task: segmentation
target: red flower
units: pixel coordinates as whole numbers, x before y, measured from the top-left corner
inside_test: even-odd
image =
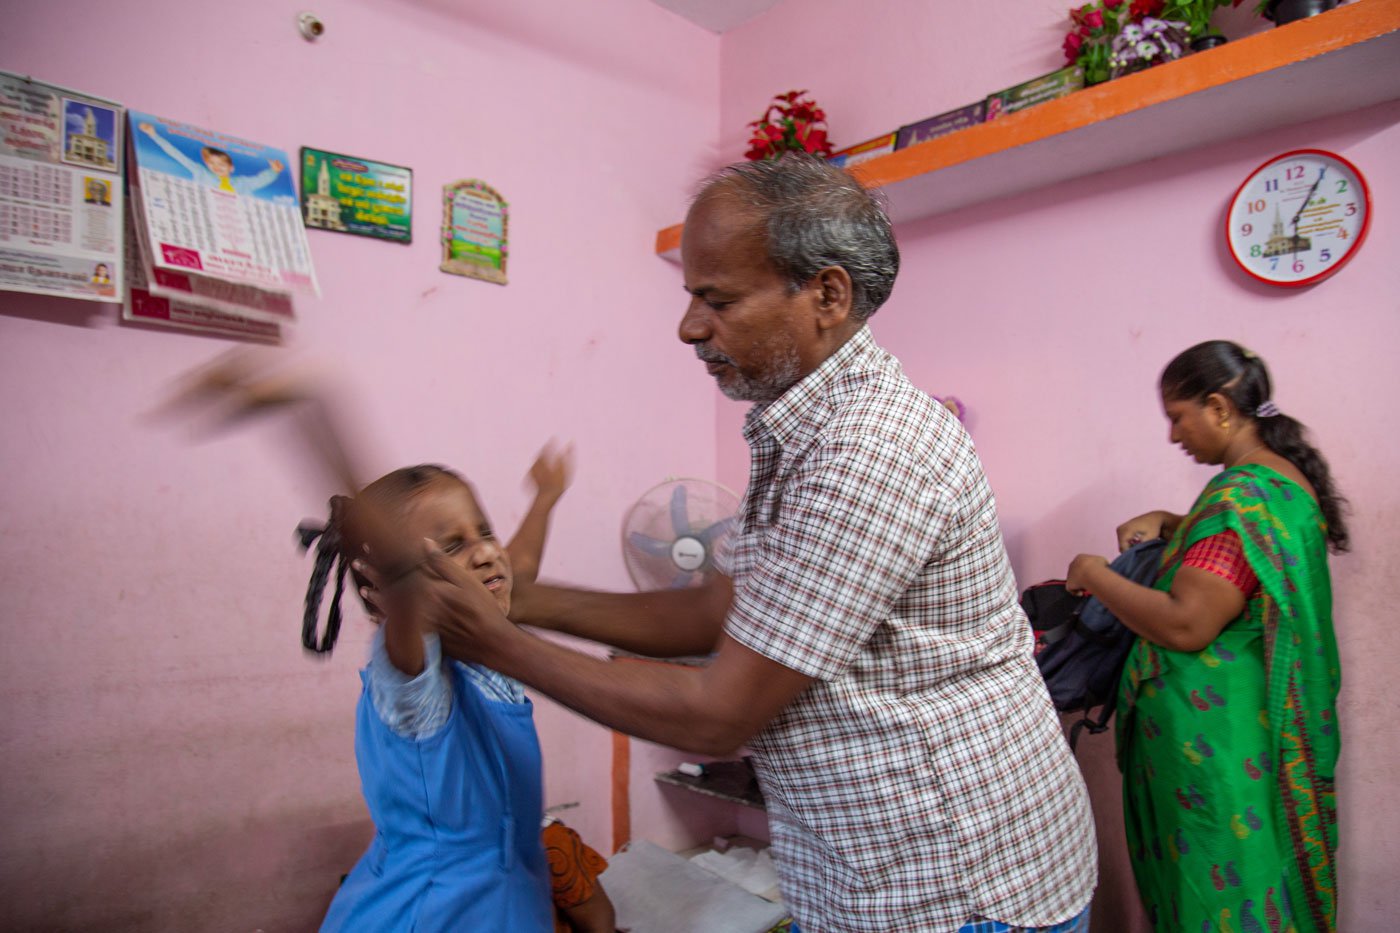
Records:
[[[1115,10],[1122,6],[1127,0],[1103,0],[1103,5],[1106,9]],[[1241,0],[1236,0],[1236,3],[1241,2]]]
[[[1102,10],[1096,9],[1087,13],[1084,17],[1084,25],[1092,29],[1098,29],[1103,27],[1104,21]]]
[[[752,132],[746,157],[752,160],[774,158],[786,151],[795,150],[830,155],[832,148],[828,140],[824,112],[812,100],[805,98],[806,90],[793,90],[774,97],[761,118],[748,124]]]
[[[1066,37],[1063,44],[1063,48],[1067,58],[1073,62],[1078,56],[1083,45],[1083,38],[1078,32],[1070,32]]]
[[[1149,16],[1157,16],[1162,12],[1165,0],[1132,0],[1129,13],[1132,18],[1137,19]]]
[[[809,153],[818,153],[830,156],[832,150],[827,138],[826,129],[817,128],[810,124],[803,124],[795,127],[795,138],[803,150]]]

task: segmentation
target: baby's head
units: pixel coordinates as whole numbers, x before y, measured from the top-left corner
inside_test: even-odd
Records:
[[[202,148],[201,155],[206,167],[217,176],[226,178],[234,173],[234,165],[231,156],[223,150],[207,146]]]
[[[470,486],[461,476],[438,465],[419,465],[393,471],[368,485],[356,498],[336,497],[331,500],[331,518],[323,533],[319,526],[299,528],[306,548],[318,534],[322,534],[308,591],[303,626],[303,644],[309,651],[328,652],[337,640],[340,620],[339,600],[344,571],[353,560],[364,557],[365,535],[357,517],[360,506],[375,506],[377,522],[387,523],[399,540],[414,548],[428,538],[463,570],[477,578],[494,596],[503,613],[509,612],[513,577],[505,546],[497,540]],[[341,565],[323,639],[318,643],[316,633],[322,596],[336,557]],[[369,582],[351,571],[357,590]],[[372,607],[366,606],[375,622],[380,621]]]

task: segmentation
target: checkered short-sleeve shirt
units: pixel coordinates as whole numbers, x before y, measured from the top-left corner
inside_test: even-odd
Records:
[[[785,901],[805,931],[955,930],[975,915],[1023,926],[1049,925],[1071,918],[1089,902],[1096,878],[1096,848],[1086,791],[1032,657],[1032,642],[1000,533],[992,495],[970,440],[952,413],[909,384],[899,365],[864,329],[777,402],[751,410],[744,430],[752,451],[750,481],[729,559],[736,590],[726,629],[731,638],[772,660],[815,678],[815,683],[754,738],[755,764],[765,795]]]

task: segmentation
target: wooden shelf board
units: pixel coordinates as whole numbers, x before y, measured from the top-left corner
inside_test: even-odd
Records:
[[[764,809],[764,801],[750,765],[743,761],[720,761],[707,763],[705,773],[697,778],[676,770],[658,773],[653,777],[656,782],[681,787],[700,794],[758,809]]]
[[[1356,0],[1332,11],[1104,84],[857,165],[851,170],[862,182],[884,190],[894,222],[913,220],[1227,140],[1400,98],[1400,0]],[[680,224],[658,232],[655,251],[664,257],[679,262]]]

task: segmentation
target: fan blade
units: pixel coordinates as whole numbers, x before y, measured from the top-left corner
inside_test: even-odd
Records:
[[[674,589],[687,588],[694,574],[690,571],[681,571],[672,581],[669,588]]]
[[[671,559],[672,542],[658,540],[634,531],[629,534],[628,539],[630,544],[639,551],[649,556]]]
[[[687,487],[683,484],[678,484],[672,494],[670,505],[670,513],[674,533],[678,536],[690,534],[690,523],[687,512]]]
[[[737,521],[736,517],[732,516],[714,523],[702,531],[698,532],[695,536],[705,546],[708,551],[715,540],[728,533]]]

